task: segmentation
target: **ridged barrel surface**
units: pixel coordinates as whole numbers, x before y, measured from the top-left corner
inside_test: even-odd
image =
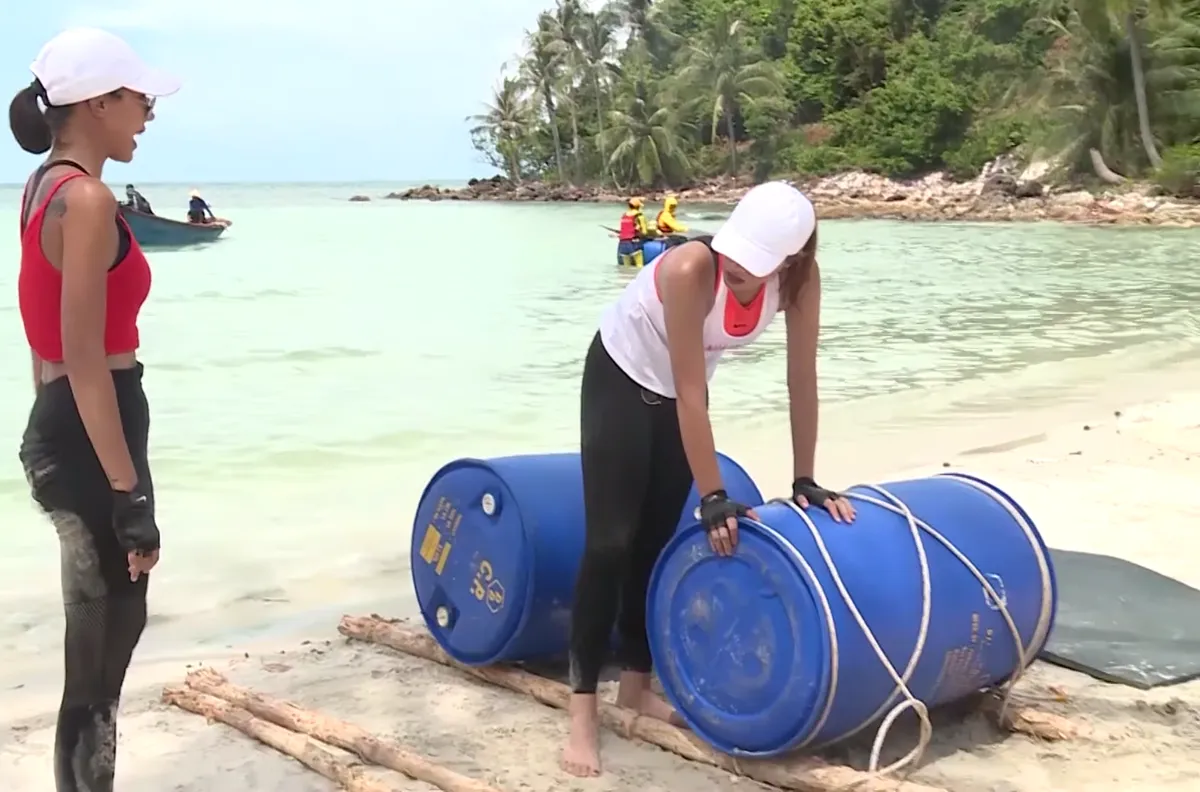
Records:
[[[903,698],[844,601],[807,523],[789,504],[773,503],[756,508],[761,523],[743,519],[735,557],[715,557],[700,526],[681,529],[661,555],[653,575],[648,600],[648,626],[655,665],[668,697],[696,733],[718,750],[737,755],[767,756],[841,740],[876,721]],[[1002,491],[972,476],[949,474],[881,485],[970,560],[993,586],[1015,623],[1030,662],[1049,636],[1056,600],[1056,586],[1049,554],[1029,517]],[[930,614],[924,648],[908,684],[915,697],[933,707],[1007,680],[1020,665],[1017,648],[1000,608],[966,566],[931,535],[921,532],[931,581]],[[856,499],[857,519],[851,524],[837,524],[822,508],[805,510],[855,604],[897,672],[903,675],[918,642],[923,600],[919,558],[906,518],[886,508]],[[851,492],[886,501],[869,487],[856,487]]]
[[[417,601],[429,630],[446,652],[463,664],[479,665],[560,655],[566,652],[572,594],[584,545],[585,526],[581,461],[578,452],[504,457],[489,460],[463,459],[449,463],[434,475],[421,498],[414,521],[411,550],[412,575]],[[723,480],[730,496],[746,504],[759,503],[763,498],[749,476],[733,460],[719,454]],[[699,498],[694,486],[679,524],[694,522]]]

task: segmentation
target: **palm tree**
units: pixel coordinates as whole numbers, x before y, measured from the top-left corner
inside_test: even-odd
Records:
[[[618,106],[609,113],[609,125],[604,132],[604,144],[611,152],[608,162],[610,169],[641,185],[649,186],[661,183],[678,184],[684,179],[690,166],[683,151],[677,118],[668,105],[659,102],[650,89],[643,75],[631,79],[618,99]]]
[[[1128,45],[1141,142],[1150,163],[1156,169],[1161,166],[1162,161],[1156,146],[1151,126],[1146,87],[1146,79],[1143,61],[1143,47],[1139,19],[1142,14],[1150,9],[1161,10],[1170,5],[1169,0],[1106,0],[1107,12],[1122,19],[1125,35]]]
[[[546,113],[553,141],[557,171],[560,181],[566,181],[563,163],[562,148],[558,125],[556,97],[561,88],[565,54],[561,43],[540,26],[535,31],[527,32],[526,39],[528,51],[519,68],[521,83],[540,97]]]
[[[1085,3],[1071,3],[1059,19],[1047,20],[1059,37],[1049,52],[1043,77],[1030,85],[1034,90],[1028,110],[1041,119],[1050,144],[1062,153],[1065,166],[1076,170],[1091,169],[1111,182],[1110,166],[1118,172],[1131,172],[1139,167],[1139,148],[1154,167],[1158,149],[1152,136],[1147,142],[1149,110],[1139,98],[1138,83],[1154,97],[1159,119],[1168,135],[1191,132],[1200,118],[1200,32],[1195,24],[1174,16],[1155,20],[1142,31],[1147,41],[1136,70],[1129,50],[1144,46],[1129,39],[1126,20],[1109,14],[1105,8]]]
[[[580,44],[584,67],[583,71],[584,77],[592,83],[595,95],[595,108],[598,134],[597,141],[602,162],[608,158],[604,145],[604,98],[614,66],[611,60],[614,54],[617,17],[611,9],[605,8],[598,12],[585,15],[581,28],[581,39]]]
[[[472,138],[485,134],[505,165],[508,178],[517,182],[521,181],[520,152],[524,134],[532,119],[529,104],[520,81],[507,76],[495,90],[491,102],[485,104],[485,112],[467,118],[476,125],[471,129]]]
[[[701,42],[689,47],[684,65],[677,78],[680,87],[696,97],[686,104],[694,108],[702,103],[710,107],[712,132],[714,139],[723,119],[730,152],[730,174],[737,174],[735,118],[741,106],[758,99],[781,96],[784,91],[782,76],[776,64],[761,58],[745,40],[743,24],[723,11],[717,14],[712,27]]]
[[[1192,143],[1200,139],[1196,132],[1200,124],[1200,24],[1200,0],[1186,0],[1175,12],[1158,17],[1148,31],[1150,42],[1148,50],[1153,65],[1147,79],[1147,86],[1154,92],[1157,123],[1164,128],[1172,143]]]
[[[563,68],[562,73],[563,87],[570,117],[572,132],[573,175],[577,180],[582,174],[576,83],[586,68],[586,60],[583,52],[582,41],[587,14],[580,0],[557,0],[554,13],[544,12],[539,19],[539,30],[554,41],[562,55]]]
[[[629,41],[631,45],[636,42],[646,40],[648,28],[651,26],[650,17],[653,0],[614,0],[604,9],[614,15],[629,32]]]
[[[657,67],[663,68],[668,65],[671,47],[678,43],[679,37],[663,22],[654,5],[654,0],[610,0],[606,10],[613,15],[628,32],[627,49],[632,50],[642,49],[652,57]]]
[[[1147,88],[1146,61],[1148,43],[1145,39],[1146,23],[1168,14],[1178,8],[1178,0],[1043,0],[1043,10],[1047,15],[1060,21],[1074,17],[1080,20],[1089,29],[1098,30],[1105,25],[1119,31],[1125,45],[1124,57],[1128,59],[1131,72],[1130,87],[1135,103],[1140,144],[1151,166],[1157,168],[1162,164],[1155,139]]]

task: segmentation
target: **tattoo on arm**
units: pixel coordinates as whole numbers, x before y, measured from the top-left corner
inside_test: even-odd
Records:
[[[63,217],[67,211],[67,205],[65,197],[60,192],[52,198],[47,207],[47,215],[58,218]]]

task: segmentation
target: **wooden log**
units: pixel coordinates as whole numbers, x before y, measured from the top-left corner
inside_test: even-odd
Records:
[[[600,702],[600,717],[605,727],[628,739],[636,738],[677,754],[685,759],[710,765],[727,772],[783,789],[799,792],[833,792],[853,786],[856,792],[947,792],[941,788],[874,775],[809,756],[785,757],[769,760],[737,759],[713,750],[689,732],[656,719],[641,716],[631,710]],[[513,668],[494,667],[480,668],[462,666],[449,657],[425,630],[387,621],[377,616],[365,617],[343,616],[338,631],[349,638],[378,644],[457,669],[475,678],[531,697],[551,707],[566,709],[570,696],[568,686]]]
[[[171,686],[164,689],[162,696],[164,702],[229,726],[298,761],[307,767],[343,787],[348,792],[401,792],[399,787],[386,784],[365,774],[361,765],[336,754],[330,748],[307,736],[293,732],[255,717],[248,712],[225,701],[182,686]]]
[[[317,711],[307,709],[290,702],[271,698],[231,683],[214,669],[201,669],[187,674],[186,684],[190,688],[225,701],[247,711],[255,717],[295,732],[299,732],[351,752],[368,762],[395,770],[414,779],[433,785],[446,792],[500,792],[495,787],[460,774],[415,753],[394,741],[368,732],[360,727]]]
[[[1083,728],[1077,723],[1063,716],[1026,706],[1009,705],[1006,711],[1003,707],[1003,700],[998,696],[989,694],[982,702],[982,708],[1001,729],[1022,734],[1041,740],[1053,742],[1075,739],[1083,734]]]

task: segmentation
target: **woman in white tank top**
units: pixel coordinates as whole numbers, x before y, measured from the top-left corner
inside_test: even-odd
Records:
[[[581,393],[581,443],[587,535],[572,610],[570,670],[572,688],[570,735],[562,757],[563,769],[580,777],[600,774],[596,686],[616,621],[623,667],[617,703],[664,720],[679,722],[668,704],[650,691],[651,658],[646,634],[645,603],[652,566],[675,527],[694,479],[702,498],[700,511],[714,553],[732,555],[737,543],[737,516],[749,513],[748,505],[733,502],[723,488],[708,412],[708,383],[724,350],[751,343],[781,311],[787,327],[787,371],[794,456],[793,497],[801,506],[824,506],[838,521],[854,519],[849,501],[817,485],[813,478],[817,422],[816,354],[820,303],[820,279],[815,257],[817,239],[815,212],[807,197],[786,182],[757,185],[744,196],[715,237],[692,241],[671,249],[646,266],[605,314],[586,358]]]

